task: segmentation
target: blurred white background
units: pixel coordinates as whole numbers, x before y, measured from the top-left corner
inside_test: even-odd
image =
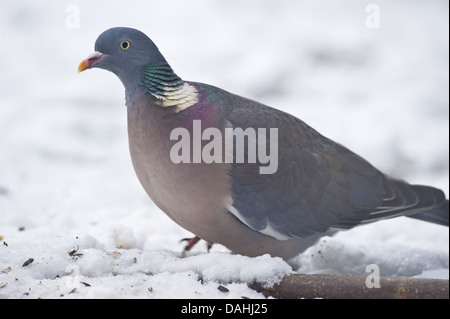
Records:
[[[429,184],[443,189],[449,195],[449,36],[448,1],[327,1],[280,0],[100,1],[0,1],[0,237],[25,245],[31,239],[18,232],[19,226],[34,232],[32,238],[48,243],[57,235],[69,238],[86,231],[107,245],[114,242],[112,230],[118,223],[132,231],[132,248],[181,250],[177,240],[189,234],[166,218],[147,197],[135,177],[128,154],[124,90],[119,80],[111,73],[96,69],[77,75],[77,65],[93,51],[96,37],[109,27],[126,26],[140,29],[154,41],[175,71],[183,79],[207,83],[286,111],[300,118],[326,136],[343,144],[388,174],[416,183]],[[417,230],[406,231],[416,222],[401,219],[385,225],[392,233],[382,235],[383,241],[395,236],[394,243],[410,242],[418,247],[440,246],[444,254],[442,267],[448,269],[448,229],[424,225],[425,241],[416,241]],[[380,9],[379,28],[368,28],[367,19],[372,13],[365,11],[370,2]],[[395,237],[397,231],[406,233],[401,241]],[[320,264],[303,270],[320,271]],[[383,233],[378,227],[372,233]]]

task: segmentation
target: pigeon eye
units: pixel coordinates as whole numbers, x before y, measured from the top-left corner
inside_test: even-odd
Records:
[[[129,49],[130,45],[130,42],[127,40],[125,40],[120,43],[120,47],[122,50],[126,50]]]

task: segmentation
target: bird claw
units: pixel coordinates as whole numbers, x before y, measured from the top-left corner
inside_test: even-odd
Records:
[[[184,253],[185,252],[189,251],[202,239],[197,236],[190,238],[184,238],[180,240],[180,242],[187,241],[187,244],[184,249]]]
[[[184,257],[186,256],[186,252],[190,251],[201,239],[200,237],[196,236],[195,237],[189,238],[184,238],[179,241],[182,242],[186,241],[187,243],[187,244],[183,250],[182,253],[182,257]],[[209,252],[213,244],[214,243],[207,242],[207,252]]]

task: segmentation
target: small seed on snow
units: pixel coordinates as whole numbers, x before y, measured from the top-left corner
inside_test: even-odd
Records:
[[[224,292],[224,293],[229,292],[229,289],[221,285],[220,284],[217,288],[219,291]]]
[[[3,268],[2,273],[7,273],[11,271],[12,270],[11,267],[8,267],[4,269]]]
[[[34,260],[33,258],[29,258],[27,261],[26,260],[22,266],[23,267],[25,267],[31,264]]]

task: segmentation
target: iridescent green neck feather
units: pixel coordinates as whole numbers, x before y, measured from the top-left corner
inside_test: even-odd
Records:
[[[158,106],[165,107],[175,107],[175,112],[180,112],[197,103],[198,103],[198,92],[194,86],[184,81],[174,73],[171,67],[165,62],[154,64],[147,66],[142,76],[141,85],[145,86],[147,92],[156,97]]]

